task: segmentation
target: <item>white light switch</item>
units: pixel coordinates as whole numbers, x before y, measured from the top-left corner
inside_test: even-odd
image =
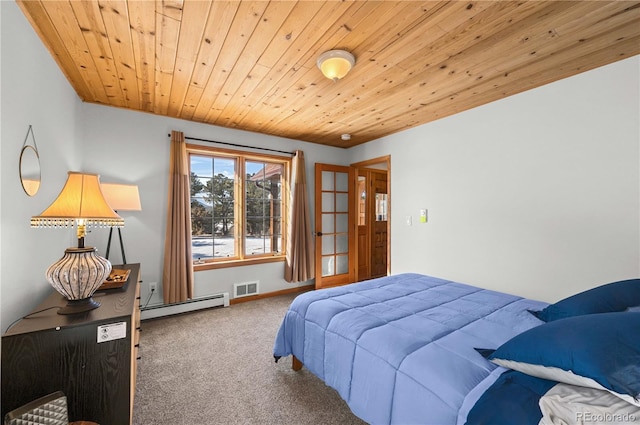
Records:
[[[422,223],[426,223],[427,221],[427,209],[420,209],[420,222]]]

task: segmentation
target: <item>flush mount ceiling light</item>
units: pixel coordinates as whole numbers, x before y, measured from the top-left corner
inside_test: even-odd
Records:
[[[336,81],[344,77],[355,64],[355,57],[349,52],[342,50],[331,50],[321,54],[318,58],[317,65],[325,77]]]

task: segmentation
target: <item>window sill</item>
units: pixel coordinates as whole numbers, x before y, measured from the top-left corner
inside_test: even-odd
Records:
[[[268,257],[263,257],[246,259],[236,260],[223,261],[209,262],[201,264],[193,264],[194,272],[207,270],[218,269],[233,267],[247,266],[252,265],[276,262],[285,262],[285,256],[270,256]]]

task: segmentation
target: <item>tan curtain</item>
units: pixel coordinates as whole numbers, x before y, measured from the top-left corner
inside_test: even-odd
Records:
[[[315,278],[313,241],[311,230],[309,204],[307,194],[307,188],[304,155],[302,151],[297,150],[292,161],[292,174],[290,184],[290,203],[287,233],[287,249],[285,269],[285,280],[289,282],[302,282]]]
[[[194,283],[191,244],[190,191],[190,180],[185,138],[182,132],[172,131],[171,136],[170,168],[169,175],[167,224],[166,231],[164,263],[163,268],[163,298],[165,304],[182,302],[193,297],[193,281]]]

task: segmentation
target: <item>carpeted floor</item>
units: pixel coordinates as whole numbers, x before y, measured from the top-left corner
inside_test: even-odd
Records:
[[[287,295],[225,307],[145,321],[142,325],[133,421],[133,425],[286,424],[365,424],[353,415],[346,404],[335,391],[305,369],[295,373],[291,368],[291,357],[283,358],[276,365],[272,355],[274,339],[287,308],[294,297]]]

